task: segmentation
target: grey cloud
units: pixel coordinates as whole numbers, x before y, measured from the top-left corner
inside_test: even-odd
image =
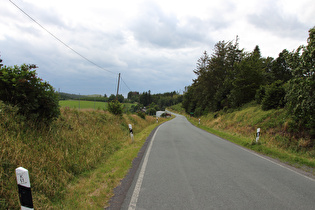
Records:
[[[280,9],[275,7],[270,7],[272,8],[267,8],[260,14],[252,14],[247,16],[248,21],[252,24],[261,29],[270,31],[272,33],[280,37],[303,38],[304,38],[304,34],[301,34],[301,31],[308,31],[308,26],[303,23],[299,21],[297,17],[290,14],[287,14],[281,15]]]
[[[178,21],[175,16],[167,16],[159,9],[154,10],[153,8],[147,8],[151,11],[146,11],[146,13],[142,14],[136,22],[132,25],[131,29],[133,32],[136,40],[137,40],[141,43],[150,44],[156,46],[170,48],[176,47],[175,48],[182,46],[183,40],[179,37],[178,26],[177,27]]]
[[[125,81],[132,90],[142,91],[163,92],[178,90],[190,84],[196,59],[190,59],[195,54],[195,50],[199,45],[207,46],[210,40],[207,36],[210,27],[219,27],[220,23],[216,24],[210,20],[204,20],[194,17],[187,17],[184,24],[174,15],[166,13],[150,4],[140,15],[137,19],[132,20],[127,28],[120,28],[113,31],[107,32],[81,25],[77,25],[73,28],[64,26],[61,19],[52,14],[43,14],[47,11],[39,11],[40,14],[35,13],[36,8],[25,9],[31,14],[37,14],[33,17],[63,41],[80,53],[99,65],[113,72],[120,72]],[[0,40],[1,57],[7,65],[27,63],[33,63],[39,66],[39,76],[48,81],[57,89],[61,88],[61,91],[85,94],[98,93],[115,93],[117,79],[111,74],[97,68],[74,54],[36,26],[28,19],[29,24],[19,30],[27,34],[31,34],[39,38],[36,43],[28,42],[28,43],[15,37],[9,37],[4,40]],[[134,46],[129,43],[130,30],[137,42]],[[122,91],[126,93],[129,91],[122,82]],[[19,18],[20,23],[25,18],[23,14]],[[63,29],[54,31],[55,27]],[[40,37],[36,33],[42,33]],[[35,31],[32,33],[32,26]]]
[[[35,5],[30,3],[24,2],[21,6],[23,10],[38,22],[46,26],[48,25],[52,25],[57,26],[63,28],[67,28],[70,27],[66,25],[64,21],[60,18],[61,16],[58,11],[54,10],[56,9],[43,10]],[[29,21],[31,21],[30,18]]]
[[[31,35],[35,37],[40,37],[41,35],[47,33],[41,28],[44,28],[50,32],[54,33],[55,28],[62,28],[66,29],[69,28],[61,18],[61,15],[54,9],[44,10],[33,4],[25,2],[19,3],[18,8],[12,4],[6,5],[12,9],[7,9],[1,8],[0,11],[4,16],[2,17],[4,22],[10,23],[11,30],[17,31],[20,37]],[[11,38],[5,34],[11,34],[8,32],[3,35],[7,38]],[[23,14],[24,11],[27,14]],[[20,12],[19,8],[22,10]]]
[[[216,20],[214,21],[206,20],[204,21],[196,17],[190,17],[185,19],[185,24],[182,24],[176,16],[172,14],[167,14],[162,11],[158,6],[153,4],[150,4],[143,7],[142,12],[137,18],[138,19],[132,21],[130,28],[136,40],[141,44],[157,47],[166,48],[183,48],[192,45],[208,42],[209,40],[207,32],[212,28],[220,27],[226,25],[221,22]]]
[[[47,81],[57,89],[61,88],[62,91],[67,91],[66,88],[81,91],[75,93],[90,93],[94,91],[104,94],[105,90],[115,92],[115,82],[116,84],[115,76],[92,65],[79,57],[72,54],[72,52],[65,49],[62,51],[56,51],[57,47],[47,48],[42,48],[33,43],[26,43],[22,41],[9,38],[4,41],[0,41],[1,58],[3,59],[3,64],[7,66],[20,65],[24,63],[29,64],[36,64],[39,68],[36,70],[40,77]],[[98,64],[106,66],[109,63],[102,63]],[[74,56],[71,59],[69,54]],[[53,45],[54,41],[52,41]]]

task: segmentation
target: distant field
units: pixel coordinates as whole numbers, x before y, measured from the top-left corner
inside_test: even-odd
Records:
[[[60,100],[59,103],[60,107],[78,108],[79,109],[102,109],[107,108],[107,102],[90,101],[68,100]]]
[[[97,109],[103,110],[104,108],[107,109],[107,102],[92,101],[72,100],[60,100],[59,103],[60,107],[67,107],[75,109],[92,109],[99,110]],[[122,105],[127,108],[129,108],[133,105],[135,105],[137,104],[125,103]]]

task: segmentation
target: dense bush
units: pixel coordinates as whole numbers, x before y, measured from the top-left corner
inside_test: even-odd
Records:
[[[146,116],[144,112],[139,111],[138,113],[137,111],[137,115],[143,119],[145,119],[145,115]]]
[[[286,93],[281,81],[277,81],[272,84],[265,87],[265,94],[261,101],[262,109],[266,111],[267,110],[275,108],[280,108],[284,107],[285,103],[284,99]]]
[[[156,115],[156,113],[159,109],[160,107],[153,102],[147,107],[147,109],[146,114],[149,115],[154,116],[152,115]]]
[[[265,95],[266,89],[265,91],[265,86],[260,86],[260,87],[256,92],[255,98],[257,103],[257,104],[261,104],[263,99]]]
[[[116,115],[122,116],[123,110],[120,102],[116,100],[109,102],[108,105],[108,111],[113,114]]]
[[[153,108],[149,108],[146,112],[146,114],[151,116],[155,115],[157,110],[156,110]]]
[[[130,110],[130,112],[134,113],[140,111],[141,107],[141,105],[139,104],[135,104],[137,105],[131,105]]]
[[[46,124],[50,123],[58,117],[60,113],[58,95],[54,90],[52,86],[45,81],[45,82],[40,78],[38,78],[35,70],[32,70],[37,66],[24,64],[20,66],[6,67],[6,66],[0,69],[0,98],[4,103],[9,104],[18,108],[18,113],[25,116],[27,120],[35,122],[42,122]]]

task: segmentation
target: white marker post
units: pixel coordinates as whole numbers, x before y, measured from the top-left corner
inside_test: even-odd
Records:
[[[16,176],[18,187],[20,203],[21,203],[21,210],[32,210],[34,209],[33,204],[31,191],[29,175],[28,170],[22,167],[18,167],[20,168],[16,168]]]
[[[156,118],[156,123],[160,122],[159,121],[159,117]]]
[[[258,143],[260,135],[260,128],[257,129],[256,139],[256,143]]]
[[[200,124],[201,118],[200,120],[199,118],[199,126]]]
[[[134,138],[133,133],[132,126],[133,125],[129,124],[129,129],[132,142],[134,142]]]

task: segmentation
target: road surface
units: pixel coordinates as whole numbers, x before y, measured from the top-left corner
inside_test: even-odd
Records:
[[[184,116],[177,116],[176,118],[161,125],[156,131],[148,147],[137,173],[122,205],[122,209],[137,209],[141,210],[170,209],[284,209],[315,209],[315,180],[265,158],[234,144],[206,132],[190,124]]]

